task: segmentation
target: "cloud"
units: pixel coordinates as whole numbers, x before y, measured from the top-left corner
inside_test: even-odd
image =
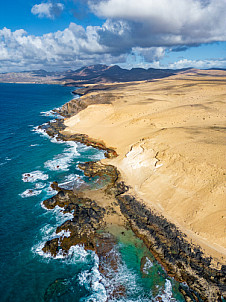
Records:
[[[199,69],[203,69],[220,68],[226,68],[226,58],[221,58],[223,59],[217,59],[219,60],[214,59],[196,60],[182,59],[173,63],[170,63],[168,67],[174,69],[178,69],[191,67]]]
[[[45,68],[49,70],[61,70],[67,68],[78,68],[85,65],[100,63],[104,63],[108,64],[125,61],[126,59],[126,54],[122,54],[114,57],[111,56],[110,50],[106,47],[99,44],[99,37],[97,33],[97,27],[88,26],[85,30],[82,26],[72,23],[65,30],[38,36],[30,35],[22,29],[21,30],[11,31],[10,29],[4,28],[0,31],[0,72],[27,70],[41,68]]]
[[[127,41],[113,41],[107,46],[101,43],[101,39],[99,32],[103,31],[104,26],[88,26],[86,29],[79,25],[72,23],[65,30],[38,36],[30,35],[23,29],[12,31],[6,28],[0,29],[0,72],[29,70],[43,68],[49,70],[61,70],[71,68],[78,68],[87,65],[102,63],[107,64],[120,64],[125,67],[134,67],[138,66],[143,67],[160,67],[159,61],[162,59],[167,49],[163,47],[133,47],[130,49],[127,45]],[[199,68],[222,67],[226,66],[225,60],[190,61],[185,59],[170,65],[171,68],[180,68],[193,66]],[[115,31],[124,36],[124,27],[120,28],[115,27]],[[113,29],[111,34],[115,34]]]
[[[31,10],[32,14],[36,15],[40,18],[46,18],[53,19],[61,14],[64,8],[64,5],[61,3],[52,3],[48,2],[50,3],[43,3],[34,5]]]
[[[45,68],[51,70],[61,70],[65,68],[78,68],[85,65],[101,63],[110,64],[118,63],[133,66],[161,66],[161,60],[168,51],[182,51],[192,46],[219,41],[226,41],[226,0],[138,0],[94,0],[90,1],[84,0],[92,11],[98,16],[104,18],[102,26],[89,26],[85,27],[72,23],[63,30],[50,33],[39,36],[30,35],[23,29],[12,31],[6,28],[0,30],[0,72],[19,70]],[[64,8],[63,4],[50,2],[33,5],[32,13],[42,17],[54,18],[61,13]],[[173,68],[180,68],[189,66],[225,67],[225,59],[214,60],[192,61],[183,59],[169,66]]]
[[[118,37],[120,43],[123,42],[123,45],[128,48],[135,47],[168,47],[186,45],[192,45],[226,40],[226,17],[226,0],[163,0],[159,1],[153,0],[104,0],[97,2],[89,1],[90,9],[98,16],[107,19],[106,23],[99,34],[101,38],[101,43],[107,45],[111,45],[112,39]]]

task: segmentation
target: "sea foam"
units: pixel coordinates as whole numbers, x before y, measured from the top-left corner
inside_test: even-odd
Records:
[[[79,156],[80,155],[77,150],[77,144],[74,142],[67,142],[66,144],[68,147],[64,149],[63,153],[61,153],[57,155],[51,160],[46,161],[44,164],[45,168],[50,170],[53,171],[61,170],[62,171],[68,171],[69,167],[75,158]]]
[[[23,198],[25,198],[39,195],[40,193],[41,195],[42,190],[40,190],[28,189],[23,192],[24,193],[18,194]]]
[[[36,171],[34,171],[27,173],[22,174],[22,178],[23,182],[32,182],[32,183],[37,181],[38,180],[47,180],[49,176],[43,172],[38,170]]]
[[[103,302],[107,301],[107,292],[102,282],[104,279],[101,275],[98,269],[99,267],[99,259],[97,255],[95,253],[94,258],[95,262],[91,270],[87,270],[80,273],[78,277],[80,285],[85,287],[88,290],[92,292],[90,296],[83,299],[81,299],[81,302],[89,301],[90,302]]]

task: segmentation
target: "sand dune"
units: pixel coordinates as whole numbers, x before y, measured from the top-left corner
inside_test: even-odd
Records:
[[[117,88],[111,91],[114,101],[110,104],[103,104],[91,105],[81,112],[65,121],[66,133],[82,133],[102,141],[109,147],[114,147],[119,155],[116,159],[103,160],[115,165],[120,171],[127,184],[132,187],[131,191],[153,209],[160,213],[173,222],[195,242],[205,249],[206,253],[212,255],[222,263],[226,256],[226,213],[225,190],[225,152],[226,78],[226,71],[204,71],[194,70],[182,74],[154,81],[136,83],[127,87]],[[106,94],[102,91],[89,94],[94,98]]]

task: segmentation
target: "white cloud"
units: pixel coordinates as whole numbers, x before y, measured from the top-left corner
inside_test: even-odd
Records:
[[[222,59],[218,59],[220,60],[213,59],[197,60],[182,59],[173,63],[170,63],[168,67],[174,69],[179,69],[191,67],[199,69],[203,69],[220,68],[225,68],[226,66],[226,58]]]
[[[102,0],[97,3],[90,1],[89,5],[93,12],[100,17],[107,18],[108,26],[106,26],[103,36],[102,43],[109,44],[109,42],[106,38],[106,33],[113,34],[123,37],[128,40],[128,46],[137,47],[169,46],[176,45],[187,45],[213,42],[226,40],[226,17],[226,0],[210,0],[208,1],[200,0],[120,0]]]
[[[72,23],[65,30],[47,34],[40,36],[35,36],[27,34],[23,29],[12,32],[10,29],[4,28],[0,31],[0,72],[17,71],[28,69],[32,69],[45,68],[51,70],[58,70],[66,68],[77,68],[86,65],[100,63],[104,63],[109,64],[126,60],[126,54],[120,54],[112,58],[110,49],[98,43],[99,37],[96,31],[101,28],[88,26],[85,30],[82,26]]]
[[[110,25],[106,23],[103,27],[95,26],[90,26],[85,29],[82,26],[72,23],[65,30],[47,34],[40,36],[29,35],[24,29],[13,31],[4,27],[0,32],[0,72],[19,71],[43,68],[49,70],[61,70],[67,68],[78,68],[85,65],[96,64],[100,63],[109,64],[119,63],[125,67],[160,67],[159,62],[163,57],[165,53],[165,47],[127,47],[127,41],[121,40],[119,36],[117,41],[113,39],[108,46],[102,44],[99,32],[103,33],[105,28]],[[193,66],[199,68],[222,67],[226,66],[225,60],[218,60],[190,61],[185,59],[170,65],[171,68],[180,68]],[[124,26],[115,29],[117,33],[118,29],[124,37]],[[107,37],[111,39],[111,35]]]
[[[32,14],[36,15],[40,18],[48,18],[53,19],[61,14],[64,8],[64,5],[61,3],[52,3],[48,2],[50,3],[43,3],[34,5],[31,10]]]
[[[72,22],[65,30],[37,36],[30,35],[22,29],[14,32],[6,28],[0,30],[0,72],[19,70],[44,68],[50,70],[68,68],[77,68],[85,65],[101,63],[110,64],[119,63],[131,66],[161,66],[159,62],[164,55],[166,50],[179,49],[195,45],[217,41],[226,41],[226,0],[112,0],[98,1],[94,0],[88,4],[96,14],[106,19],[102,26],[89,26],[85,28]],[[48,2],[34,5],[31,12],[41,17],[53,18],[61,13],[64,8],[63,4]],[[192,61],[184,59],[170,65],[171,68],[180,68],[194,66],[206,68],[211,67],[226,67],[225,60],[214,60]],[[135,65],[131,61],[135,59]]]

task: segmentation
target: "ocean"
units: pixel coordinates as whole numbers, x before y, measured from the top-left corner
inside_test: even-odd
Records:
[[[55,232],[57,226],[70,218],[70,214],[63,214],[60,208],[46,211],[41,202],[57,193],[51,189],[50,185],[54,180],[61,184],[79,184],[89,181],[77,167],[78,163],[104,158],[104,152],[75,142],[61,142],[49,137],[36,127],[58,117],[51,110],[60,106],[73,98],[72,93],[73,88],[56,85],[21,84],[0,84],[0,107],[1,111],[0,130],[0,190],[1,194],[0,219],[0,238],[1,242],[0,257],[0,301],[24,302],[37,301],[82,302],[126,301],[138,301],[142,302],[151,301],[185,301],[178,289],[179,283],[168,276],[144,245],[142,241],[135,237],[131,230],[116,231],[117,243],[113,251],[120,256],[119,268],[110,283],[98,270],[99,264],[98,256],[92,251],[87,251],[81,246],[72,246],[67,257],[58,256],[54,258],[42,253],[42,247],[46,241],[57,236]],[[125,295],[117,299],[113,298],[109,299],[110,293],[118,283],[125,287]],[[141,259],[146,259],[142,271],[140,265]]]

